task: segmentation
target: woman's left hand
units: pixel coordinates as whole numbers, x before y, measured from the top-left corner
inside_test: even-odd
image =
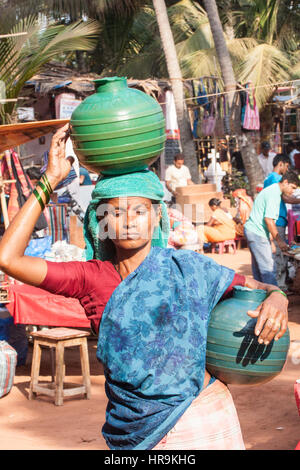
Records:
[[[288,322],[288,299],[283,294],[278,291],[273,291],[266,299],[256,310],[247,312],[250,317],[258,319],[255,328],[255,333],[258,337],[258,343],[268,345],[273,339],[276,341],[282,337],[287,330]]]

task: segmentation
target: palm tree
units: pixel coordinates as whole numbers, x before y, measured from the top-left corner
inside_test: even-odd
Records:
[[[203,0],[204,5],[206,10],[210,25],[214,41],[216,52],[221,69],[221,71],[224,83],[225,91],[229,93],[229,104],[231,108],[233,102],[234,92],[236,89],[236,81],[231,59],[224,36],[223,29],[219,15],[218,9],[215,1]]]
[[[10,37],[0,40],[0,81],[6,90],[6,100],[12,100],[17,99],[21,90],[26,82],[39,71],[41,67],[55,57],[63,53],[76,50],[90,50],[94,48],[95,44],[95,39],[99,29],[97,22],[89,20],[85,22],[81,21],[66,26],[62,25],[45,26],[34,17],[29,17],[21,21],[12,28],[10,34],[16,34],[20,32],[26,32],[26,35]],[[11,121],[13,112],[16,105],[14,101],[8,101],[0,106],[0,120],[4,123]]]
[[[225,86],[225,91],[229,91],[230,103],[232,107],[234,95],[234,91],[236,88],[236,81],[231,60],[225,39],[222,26],[219,15],[218,9],[215,0],[203,0],[208,16],[213,36],[217,54]],[[241,146],[241,151],[244,165],[249,180],[250,190],[253,196],[255,194],[257,183],[261,183],[263,180],[263,171],[259,164],[255,149],[250,139],[245,134],[240,138]],[[240,136],[241,134],[241,127],[240,129]]]
[[[162,44],[166,60],[167,67],[173,91],[182,147],[188,167],[189,167],[193,181],[197,183],[199,180],[199,173],[195,148],[192,136],[188,113],[184,99],[183,80],[182,75],[177,56],[174,40],[168,17],[167,9],[164,0],[153,0],[153,4],[155,11]]]

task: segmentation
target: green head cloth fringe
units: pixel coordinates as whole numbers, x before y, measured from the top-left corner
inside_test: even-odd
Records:
[[[99,238],[99,222],[97,218],[97,209],[100,201],[120,197],[126,197],[134,196],[147,198],[160,203],[162,216],[159,226],[155,228],[152,240],[152,246],[166,247],[168,242],[169,230],[170,228],[166,205],[163,201],[164,189],[158,177],[152,171],[146,170],[137,172],[113,176],[104,176],[98,181],[92,194],[92,199],[88,207],[85,215],[84,230],[84,234],[86,245],[86,260],[97,259],[104,261],[107,260],[111,261],[113,256],[112,244]]]

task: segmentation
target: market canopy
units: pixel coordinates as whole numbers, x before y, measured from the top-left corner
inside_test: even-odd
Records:
[[[54,131],[65,124],[70,120],[68,119],[59,119],[55,120],[37,121],[32,122],[20,123],[5,125],[0,125],[0,152],[4,151],[45,135],[49,133]]]

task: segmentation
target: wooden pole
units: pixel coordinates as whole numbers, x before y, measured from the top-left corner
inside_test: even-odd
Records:
[[[0,35],[0,39],[2,39],[12,37],[23,36],[29,34],[26,32],[19,32],[21,33],[16,33],[10,34]]]
[[[4,188],[4,183],[2,175],[1,164],[0,166],[0,194],[1,208],[3,216],[5,229],[9,226],[9,221],[7,207]]]
[[[0,201],[2,213],[3,214],[4,224],[6,230],[9,225],[9,220],[7,206],[5,195],[5,184],[9,184],[14,183],[17,181],[15,180],[3,180],[1,165],[1,161],[0,163]]]

